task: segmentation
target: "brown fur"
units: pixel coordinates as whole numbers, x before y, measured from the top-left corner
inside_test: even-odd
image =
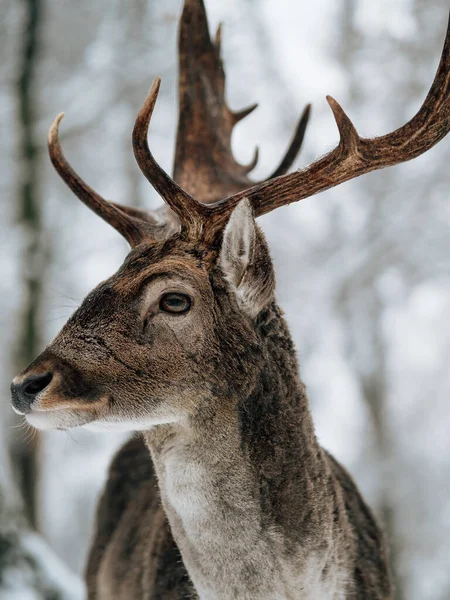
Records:
[[[220,581],[217,569],[224,574],[221,586],[233,585],[223,597],[242,597],[242,581],[225,561],[227,538],[217,529],[217,555],[197,570],[192,561],[201,548],[194,549],[166,493],[166,458],[175,449],[207,464],[215,496],[210,508],[227,516],[225,522],[236,529],[256,516],[260,524],[255,533],[255,545],[267,550],[253,556],[247,542],[234,533],[235,550],[245,571],[246,597],[261,598],[259,561],[269,561],[275,582],[282,572],[310,574],[312,556],[320,567],[324,581],[332,573],[343,573],[346,598],[390,599],[390,587],[383,536],[348,474],[322,450],[316,441],[304,386],[299,378],[295,351],[282,314],[272,299],[253,320],[238,307],[238,300],[214,262],[175,237],[166,241],[143,245],[132,251],[119,272],[92,292],[49,347],[21,376],[51,370],[55,376],[36,402],[35,409],[59,406],[60,410],[44,412],[52,426],[64,428],[110,419],[116,422],[145,419],[155,414],[167,423],[147,428],[145,435],[163,490],[163,512],[150,456],[141,439],[130,441],[116,457],[98,511],[97,526],[87,570],[90,599],[161,598],[186,598],[195,593],[185,569],[186,561],[199,582]],[[189,286],[194,299],[190,317],[166,317],[152,311],[152,292],[162,279]],[[251,270],[255,287],[272,279],[266,275],[272,270],[263,238],[258,233],[258,250]],[[282,561],[282,568],[267,557],[268,550]],[[285,598],[305,598],[299,587],[298,596],[284,591]],[[171,424],[173,415],[181,417]],[[189,319],[186,326],[179,319]]]
[[[183,220],[183,204],[196,205],[154,162],[146,147],[146,132],[159,81],[139,114],[135,131],[135,152],[142,170],[176,212],[164,211],[150,215],[130,208],[110,205],[86,186],[65,161],[57,137],[58,116],[50,135],[50,155],[59,173],[84,202],[118,229],[134,246],[119,271],[92,291],[46,350],[13,382],[13,406],[38,428],[102,427],[144,431],[125,445],[114,459],[97,513],[97,521],[86,573],[90,600],[176,600],[199,597],[203,600],[387,600],[392,597],[384,536],[350,476],[317,442],[292,340],[274,295],[275,281],[270,255],[262,233],[255,226],[251,201],[240,200],[249,169],[238,165],[231,154],[231,130],[240,117],[224,104],[224,79],[218,41],[211,43],[201,0],[186,0],[180,30],[180,111],[175,170],[178,181],[205,203],[238,191],[231,203],[218,202],[214,228],[208,229],[209,207],[195,205],[204,218],[199,224],[191,214],[188,228]],[[171,315],[161,308],[160,299],[168,292],[185,294],[192,300],[189,312]],[[253,187],[253,205],[264,209],[286,201],[280,196],[275,199],[272,185]],[[291,162],[304,132],[305,120],[278,172]],[[288,185],[289,198],[306,193]]]

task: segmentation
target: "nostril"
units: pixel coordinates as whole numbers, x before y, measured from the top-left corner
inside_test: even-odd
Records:
[[[53,377],[53,374],[48,372],[44,374],[31,376],[25,380],[22,384],[22,389],[23,393],[29,396],[35,397],[39,393],[45,389],[51,381]]]

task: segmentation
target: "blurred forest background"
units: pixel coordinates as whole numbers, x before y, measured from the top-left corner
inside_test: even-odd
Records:
[[[131,149],[131,133],[135,117],[154,76],[162,75],[163,83],[152,124],[152,148],[161,165],[170,170],[174,149],[176,121],[176,31],[182,0],[0,0],[0,124],[1,268],[0,281],[0,379],[2,392],[0,446],[0,595],[2,599],[83,598],[81,575],[89,542],[96,499],[105,479],[108,462],[124,436],[77,431],[28,435],[9,406],[9,381],[47,344],[90,289],[117,269],[128,250],[123,239],[75,198],[52,169],[46,150],[46,132],[54,116],[63,109],[62,140],[68,159],[84,179],[108,199],[154,209],[160,202],[136,166]],[[450,201],[450,144],[448,138],[426,154],[410,163],[369,175],[261,219],[278,270],[278,299],[286,312],[298,350],[320,441],[348,467],[388,530],[397,589],[396,600],[448,600],[450,596]],[[243,162],[250,159],[256,144],[261,148],[255,179],[263,177],[279,162],[304,103],[313,102],[312,118],[297,168],[308,163],[334,145],[339,137],[324,95],[331,94],[340,101],[363,137],[380,135],[401,126],[418,110],[434,77],[443,43],[448,15],[448,0],[319,0],[307,3],[290,0],[206,0],[212,30],[223,21],[223,51],[228,77],[228,101],[234,110],[259,100],[261,106],[235,130],[234,153]]]

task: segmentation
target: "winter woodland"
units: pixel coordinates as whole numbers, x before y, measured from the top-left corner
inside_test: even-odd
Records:
[[[0,379],[2,392],[0,446],[0,598],[79,600],[83,595],[81,579],[97,499],[111,456],[125,438],[115,433],[96,434],[85,431],[33,433],[23,428],[9,405],[9,380],[41,351],[90,289],[117,269],[128,250],[122,238],[78,201],[55,174],[46,152],[47,129],[57,112],[66,111],[61,130],[66,155],[83,178],[108,199],[153,209],[161,202],[136,166],[130,144],[133,121],[155,75],[164,80],[152,124],[152,148],[158,161],[170,171],[173,156],[176,124],[176,33],[181,0],[95,0],[1,0],[0,37],[0,120],[1,218],[0,307]],[[278,298],[285,311],[295,339],[320,441],[348,467],[389,533],[397,600],[448,600],[450,596],[450,258],[450,144],[447,138],[418,160],[367,176],[261,218],[277,268]],[[329,150],[339,136],[325,97],[328,93],[339,100],[363,137],[377,136],[399,127],[417,111],[428,90],[439,61],[448,17],[448,0],[321,0],[306,3],[293,0],[206,0],[212,30],[223,21],[223,44],[229,105],[236,110],[257,101],[260,107],[235,130],[234,151],[240,162],[248,162],[258,144],[261,158],[253,174],[256,180],[265,176],[281,158],[302,107],[312,101],[313,113],[296,169]]]

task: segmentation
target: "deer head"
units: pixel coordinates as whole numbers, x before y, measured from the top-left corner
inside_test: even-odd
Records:
[[[247,177],[257,158],[248,166],[238,165],[231,152],[231,133],[234,125],[255,107],[235,113],[224,102],[224,74],[220,57],[220,29],[213,43],[209,34],[202,0],[186,0],[180,26],[180,110],[173,180],[156,162],[147,144],[148,129],[161,81],[156,79],[137,118],[133,133],[133,150],[141,171],[166,202],[167,210],[150,213],[108,202],[95,192],[71,169],[62,152],[57,134],[62,115],[58,116],[49,130],[49,155],[60,176],[82,201],[126,237],[132,249],[117,273],[94,289],[45,351],[14,380],[12,387],[13,407],[37,428],[67,428],[84,425],[135,430],[169,422],[210,409],[215,400],[225,401],[252,384],[258,376],[262,314],[274,300],[275,279],[268,247],[254,219],[280,206],[305,198],[367,172],[407,161],[428,150],[446,135],[450,127],[450,37],[449,28],[437,74],[422,108],[406,125],[389,134],[373,139],[362,139],[336,100],[328,97],[341,137],[338,146],[302,171],[286,174],[301,145],[310,109],[305,109],[285,157],[270,179],[256,184]]]

